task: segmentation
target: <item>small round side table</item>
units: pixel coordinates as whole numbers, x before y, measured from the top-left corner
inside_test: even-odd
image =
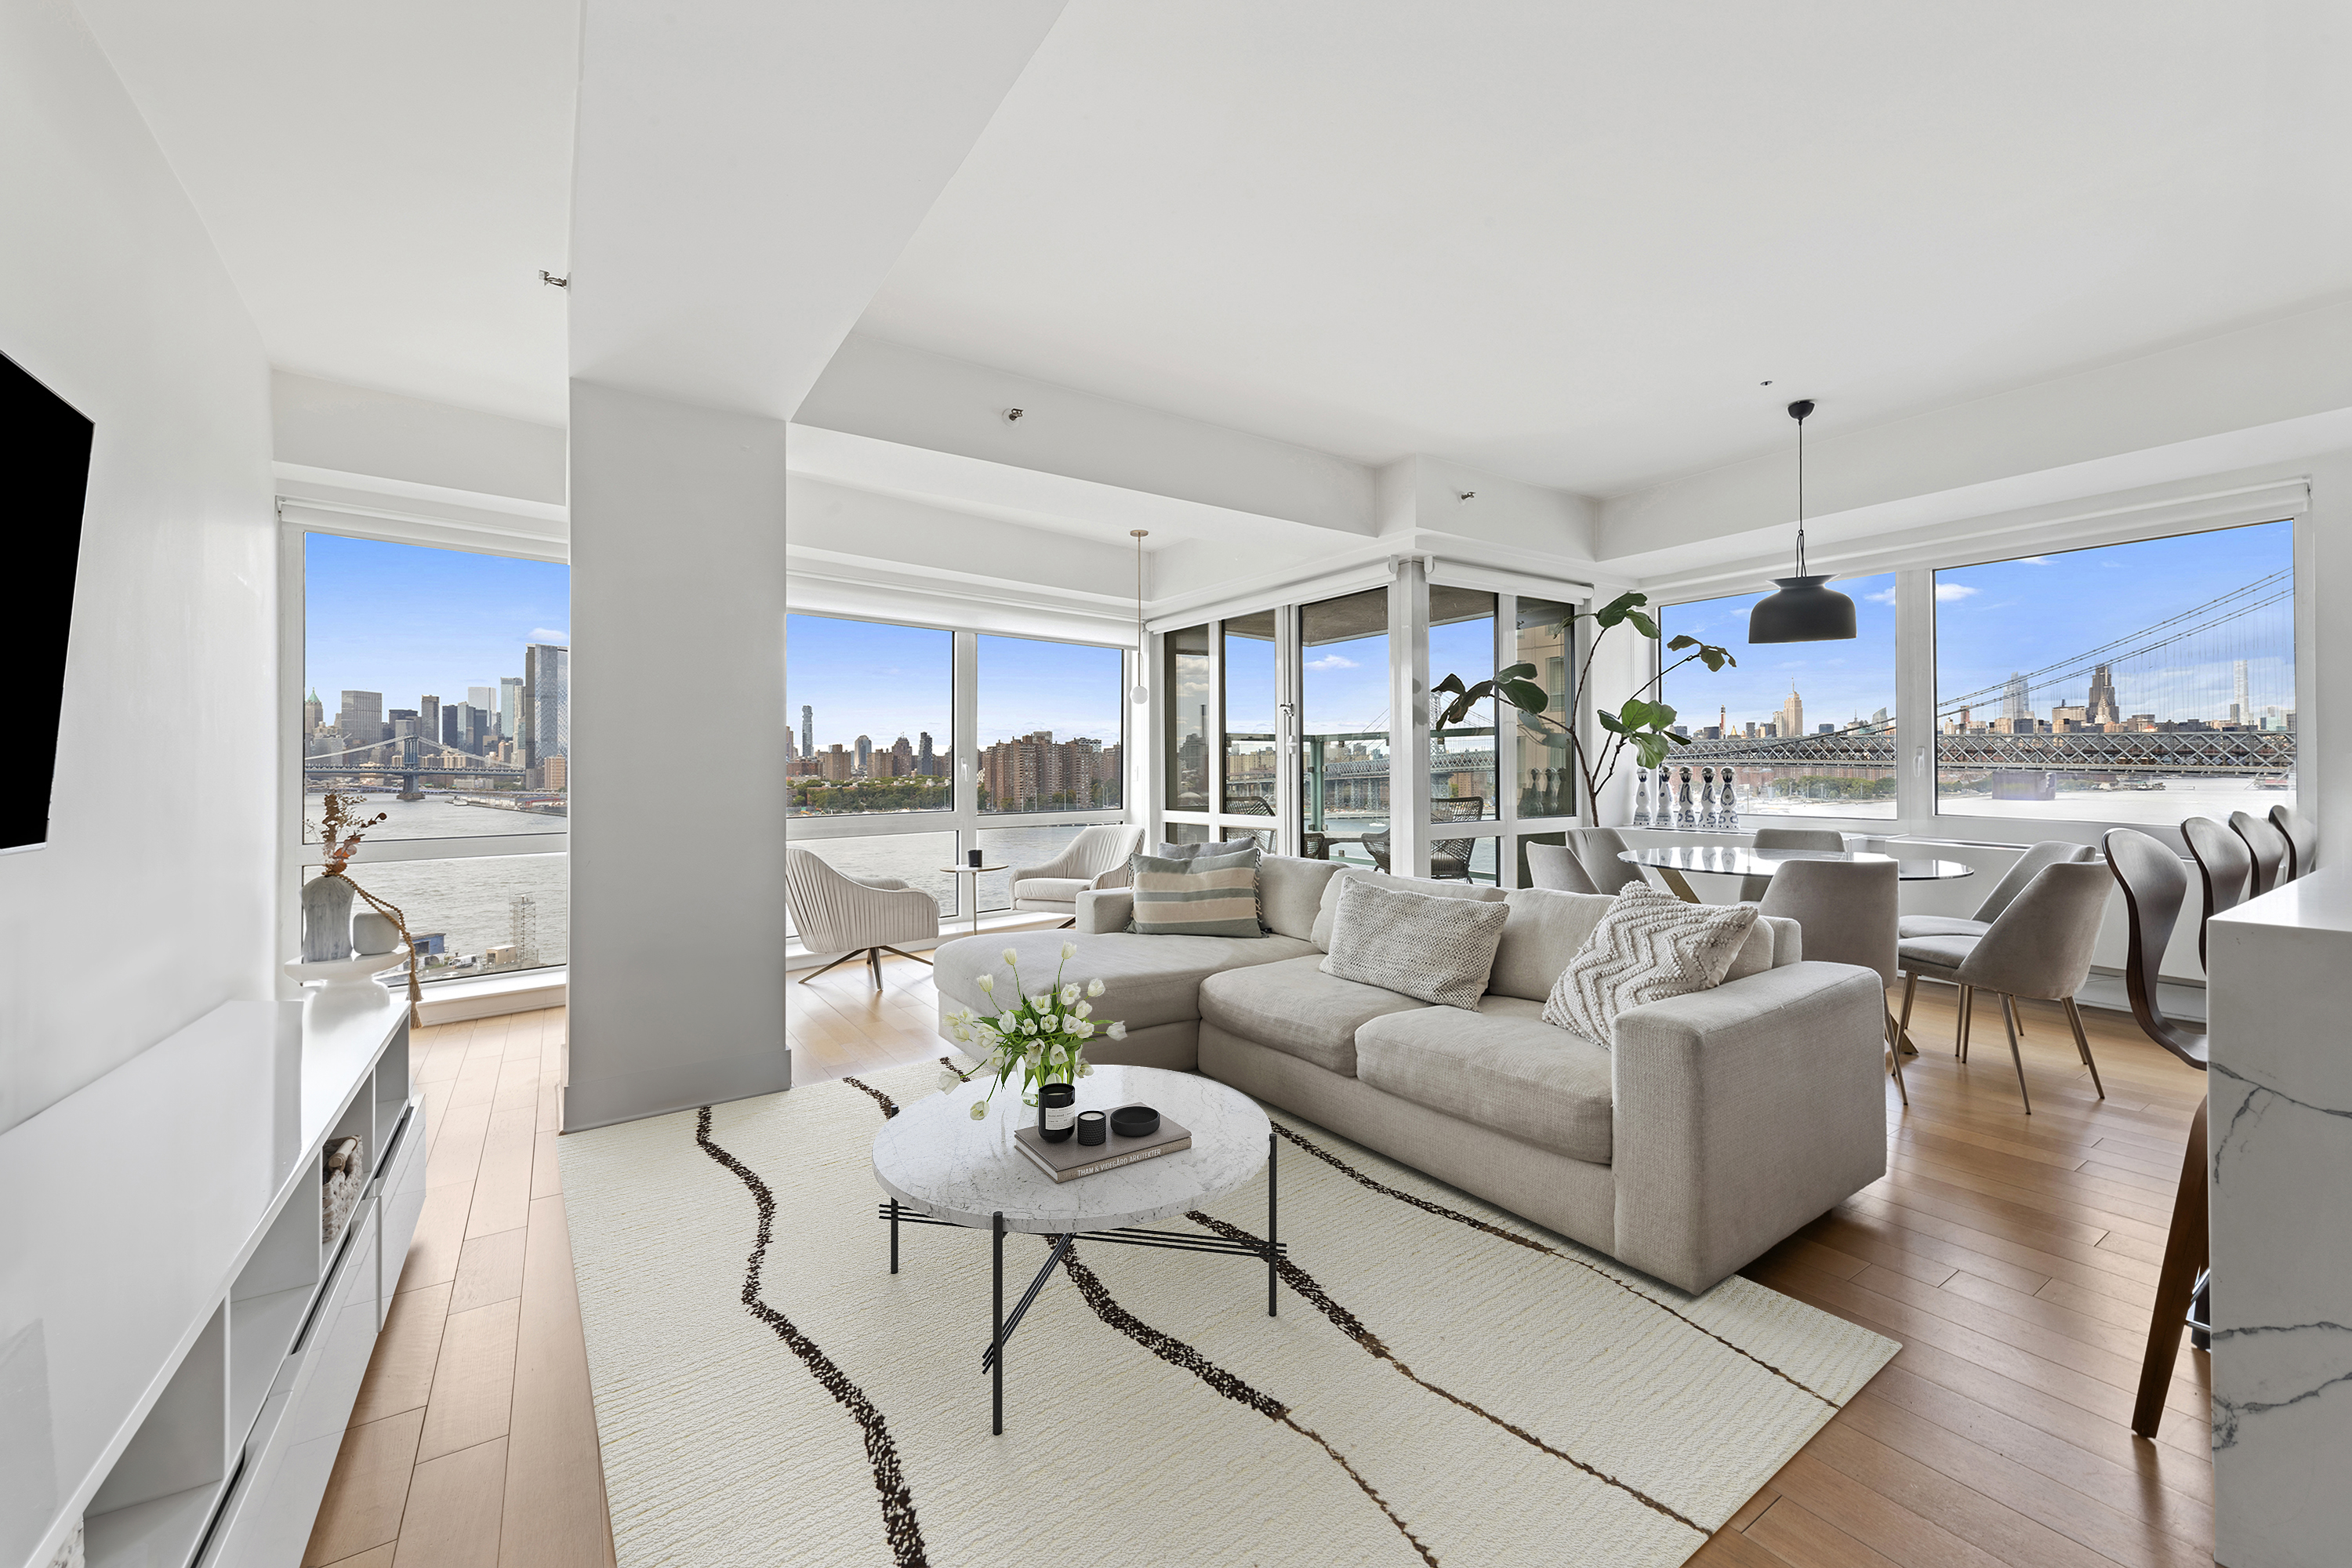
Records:
[[[977,893],[977,876],[982,873],[1006,870],[1007,867],[1003,864],[972,866],[968,864],[955,864],[940,868],[945,871],[965,876],[971,879],[963,889],[965,906],[970,914],[971,934],[978,935],[980,929],[980,914]]]

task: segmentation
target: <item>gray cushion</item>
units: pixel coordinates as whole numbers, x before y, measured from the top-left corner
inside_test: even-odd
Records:
[[[1192,1022],[1200,1017],[1198,997],[1202,978],[1223,969],[1280,962],[1304,956],[1320,962],[1314,947],[1301,940],[1279,936],[1241,939],[1049,931],[961,938],[942,944],[934,954],[933,980],[939,994],[950,1003],[992,1014],[998,1008],[973,981],[984,972],[997,983],[997,996],[1009,996],[1009,979],[1000,955],[1007,946],[1016,951],[1024,982],[1040,990],[1062,964],[1057,953],[1066,942],[1078,950],[1064,968],[1065,981],[1103,978],[1107,994],[1094,1001],[1097,1021],[1123,1020],[1131,1031],[1167,1023]]]
[[[1200,1016],[1223,1029],[1337,1073],[1352,1076],[1356,1069],[1355,1033],[1364,1022],[1387,1014],[1424,1009],[1430,1005],[1376,986],[1323,973],[1320,957],[1311,953],[1302,958],[1213,973],[1200,984]]]
[[[1576,1159],[1604,1164],[1612,1158],[1612,1067],[1609,1051],[1593,1042],[1542,1022],[1540,1005],[1522,999],[1491,995],[1475,1016],[1439,1008],[1385,1016],[1367,1021],[1356,1033],[1357,1077],[1383,1091]]]
[[[1357,868],[1341,867],[1332,876],[1322,890],[1317,917],[1310,931],[1310,940],[1328,952],[1331,928],[1341,887],[1349,879],[1373,879],[1381,886],[1396,888],[1433,897],[1501,902],[1505,895],[1500,888],[1477,884],[1399,877]]]
[[[1074,906],[1077,894],[1092,886],[1091,880],[1084,879],[1033,878],[1013,884],[1013,896],[1015,900],[1045,901]]]
[[[1982,939],[1973,934],[1905,936],[1899,940],[1898,963],[1901,969],[1929,974],[1942,974],[1957,970]]]
[[[1720,986],[1758,914],[1754,905],[1713,906],[1689,903],[1653,889],[1627,887],[1561,974],[1544,1007],[1544,1021],[1605,1043],[1613,1040],[1616,1016],[1643,1004]]]
[[[1939,936],[1981,936],[1991,929],[1989,921],[1959,917],[1914,915],[1900,917],[1898,921],[1898,937],[1903,939]]]
[[[1490,993],[1538,1002],[1547,1000],[1554,984],[1604,914],[1616,905],[1614,897],[1537,889],[1509,890],[1505,899],[1511,909],[1488,984]],[[1799,949],[1795,921],[1759,916],[1748,932],[1725,976],[1727,982],[1796,961]]]
[[[1323,892],[1340,867],[1334,862],[1297,857],[1265,856],[1259,864],[1260,918],[1274,932],[1311,942]]]
[[[1373,984],[1440,1005],[1475,1011],[1487,983],[1509,907],[1487,901],[1436,898],[1359,878],[1344,884],[1338,903],[1323,973]]]
[[[1214,856],[1234,851],[1235,847],[1221,841],[1203,841],[1181,844],[1160,843],[1152,853],[1155,858],[1188,860],[1204,856]]]
[[[1131,861],[1132,917],[1129,931],[1139,934],[1254,938],[1263,934],[1257,913],[1256,886],[1257,847],[1252,843],[1234,854],[1175,860],[1136,855]]]

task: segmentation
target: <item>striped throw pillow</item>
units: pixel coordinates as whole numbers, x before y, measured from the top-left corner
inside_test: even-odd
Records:
[[[1142,934],[1175,934],[1254,938],[1260,935],[1256,884],[1258,848],[1253,844],[1234,854],[1177,860],[1137,854],[1130,862],[1133,910],[1129,931]]]

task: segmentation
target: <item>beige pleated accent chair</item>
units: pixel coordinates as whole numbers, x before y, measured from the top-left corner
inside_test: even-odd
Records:
[[[2307,875],[2315,868],[2317,840],[2316,825],[2297,812],[2282,805],[2273,806],[2267,816],[2287,842],[2288,855],[2282,875],[2282,880],[2291,880]]]
[[[1904,938],[1898,943],[1898,961],[1906,976],[1901,1023],[1906,1026],[1919,978],[1948,981],[1961,987],[1955,1053],[1964,1063],[1975,992],[1984,990],[2000,994],[2026,1113],[2032,1114],[2018,1042],[2017,998],[2061,1002],[2079,1051],[2101,1099],[2105,1094],[2074,997],[2089,974],[2093,949],[2115,881],[2105,863],[2072,861],[2045,866],[1980,936],[1959,934]]]
[[[1899,879],[1897,864],[1888,861],[1801,861],[1787,863],[1772,877],[1759,907],[1759,918],[1775,916],[1796,920],[1801,928],[1802,961],[1844,963],[1872,970],[1880,976],[1882,995],[1895,982],[1898,966]],[[1885,1015],[1891,1067],[1904,1105],[1908,1103],[1901,1058],[1902,1037],[1891,1011]]]
[[[940,934],[940,907],[933,896],[891,878],[852,879],[809,850],[788,845],[785,853],[786,895],[793,925],[803,946],[813,953],[837,952],[842,955],[800,980],[804,984],[842,963],[862,956],[867,961],[877,993],[883,987],[878,955],[885,951],[928,964],[931,960],[902,951],[893,943],[936,940]]]
[[[1604,827],[1567,829],[1566,837],[1594,891],[1612,897],[1629,884],[1644,880],[1639,868],[1622,860],[1620,856],[1629,847],[1616,830]]]
[[[1085,827],[1053,860],[1038,867],[1012,868],[1010,881],[1013,909],[1064,915],[1065,927],[1076,924],[1076,901],[1081,891],[1129,886],[1130,859],[1140,842],[1143,828],[1134,825],[1108,824]]]
[[[1897,931],[1902,938],[1958,935],[1981,936],[2042,869],[2047,865],[2094,860],[2098,853],[2094,847],[2060,841],[2041,841],[2032,845],[1999,880],[1970,917],[1903,916]]]
[[[1599,889],[1585,871],[1572,849],[1563,845],[1527,843],[1524,847],[1531,886],[1540,889],[1597,895]]]
[[[1752,847],[1757,851],[1790,850],[1843,852],[1845,848],[1843,835],[1834,830],[1811,828],[1764,827],[1754,830]],[[1741,901],[1759,901],[1764,898],[1773,879],[1763,875],[1743,878],[1740,896]]]

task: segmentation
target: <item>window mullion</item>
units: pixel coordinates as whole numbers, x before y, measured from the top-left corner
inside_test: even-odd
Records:
[[[1927,837],[1936,834],[1935,647],[1934,570],[1922,567],[1896,572],[1896,628],[1895,644],[1896,721],[1895,752],[1898,831]]]

